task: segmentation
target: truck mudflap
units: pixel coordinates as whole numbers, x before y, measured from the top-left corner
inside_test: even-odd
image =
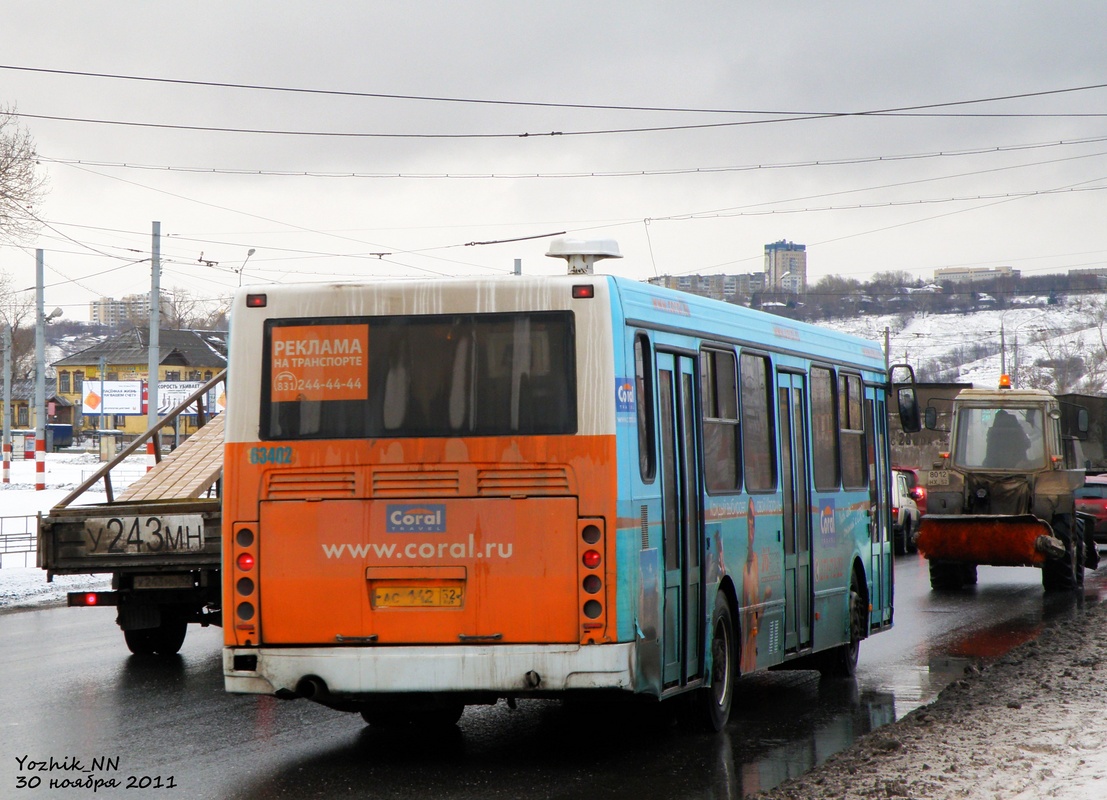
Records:
[[[921,520],[916,542],[919,550],[927,559],[997,566],[1040,566],[1048,559],[1064,557],[1066,551],[1065,544],[1056,536],[1048,523],[1031,514],[1015,515],[926,515]]]

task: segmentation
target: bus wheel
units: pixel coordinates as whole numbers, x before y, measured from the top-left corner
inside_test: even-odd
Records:
[[[826,652],[819,666],[820,673],[829,677],[854,677],[859,658],[860,642],[864,635],[866,607],[861,594],[857,578],[855,575],[851,581],[849,600],[849,641]]]
[[[410,704],[393,702],[379,703],[366,703],[360,710],[363,721],[374,727],[395,728],[409,725],[418,728],[447,728],[455,725],[460,720],[465,708],[464,703],[453,701],[446,701],[437,703],[415,706]]]
[[[725,727],[730,715],[734,694],[734,683],[736,676],[734,623],[729,601],[723,592],[718,592],[711,623],[711,686],[699,691],[700,719],[705,728],[712,731],[720,731]]]

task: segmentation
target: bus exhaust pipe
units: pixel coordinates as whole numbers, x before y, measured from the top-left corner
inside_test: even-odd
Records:
[[[322,702],[329,697],[330,693],[325,681],[318,677],[314,676],[309,676],[302,679],[297,686],[297,693],[302,697],[306,699],[318,702]]]

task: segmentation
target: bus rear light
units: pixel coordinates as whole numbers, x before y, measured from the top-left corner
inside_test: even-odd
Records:
[[[597,619],[603,612],[602,604],[595,600],[589,600],[584,604],[583,611],[585,615],[590,619]]]
[[[589,299],[593,298],[595,289],[593,285],[589,284],[582,285],[574,285],[572,288],[572,297],[575,299]]]
[[[265,308],[267,305],[267,294],[247,294],[246,299],[246,306],[249,308]]]
[[[598,593],[602,587],[602,582],[598,576],[594,574],[590,574],[585,577],[582,583],[583,588],[587,593],[592,594]]]
[[[602,628],[605,624],[598,622],[585,622],[582,627],[586,630],[594,630]]]
[[[252,579],[246,577],[239,579],[236,585],[236,590],[240,595],[247,596],[253,594],[255,586]]]
[[[236,613],[239,618],[245,621],[252,620],[255,614],[255,609],[252,603],[248,602],[240,602],[236,608]]]
[[[239,554],[236,560],[236,564],[239,569],[243,571],[249,571],[253,569],[255,565],[255,557],[250,553],[244,552]]]
[[[601,554],[596,550],[588,550],[583,555],[582,562],[588,569],[595,569],[601,564]]]

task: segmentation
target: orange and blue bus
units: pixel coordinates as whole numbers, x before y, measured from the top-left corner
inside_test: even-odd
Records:
[[[227,691],[304,698],[360,714],[371,724],[455,723],[467,705],[608,692],[696,705],[700,720],[717,731],[728,721],[736,678],[758,669],[793,667],[852,674],[862,639],[893,624],[887,371],[879,344],[800,322],[631,280],[592,274],[590,257],[584,271],[562,275],[250,287],[235,296],[231,331],[223,497],[225,680]],[[580,261],[572,244],[562,243],[552,251]]]

